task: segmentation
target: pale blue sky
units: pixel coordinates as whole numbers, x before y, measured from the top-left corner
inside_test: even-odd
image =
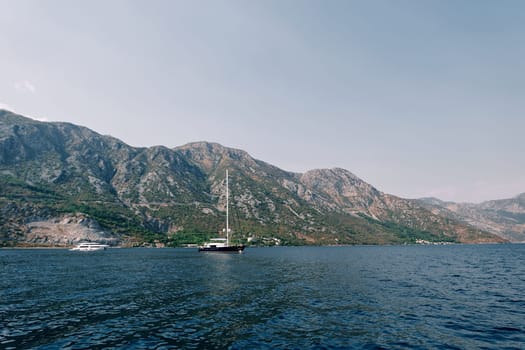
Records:
[[[0,0],[0,105],[34,118],[73,122],[116,137],[135,147],[161,144],[172,148],[193,141],[212,141],[248,151],[251,155],[290,171],[302,172],[315,168],[341,167],[348,169],[382,191],[408,198],[431,196],[454,201],[478,201],[510,197],[525,191],[525,1],[468,0],[258,1],[48,1]]]

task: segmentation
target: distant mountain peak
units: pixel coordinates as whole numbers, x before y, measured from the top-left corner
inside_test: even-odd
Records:
[[[203,168],[208,173],[219,168],[243,164],[248,164],[252,166],[256,166],[256,160],[249,155],[246,151],[234,148],[227,147],[215,142],[210,142],[201,141],[189,143],[175,148],[173,150],[181,153]]]
[[[515,197],[516,199],[525,200],[525,192],[523,193],[522,193],[518,195]]]
[[[316,175],[314,176],[322,175],[338,177],[344,177],[348,178],[359,179],[357,176],[348,170],[342,168],[336,167],[332,168],[321,168],[309,170],[304,173],[304,175]]]
[[[438,198],[434,197],[422,197],[424,198],[419,198],[417,199],[418,201],[432,205],[445,205],[446,203],[446,202]]]
[[[219,143],[213,142],[200,141],[198,142],[192,142],[182,146],[174,148],[174,150],[185,150],[194,152],[198,152],[202,154],[213,155],[221,155],[227,157],[238,159],[243,158],[254,159],[246,151],[239,149],[225,146]]]
[[[426,198],[417,200],[418,203],[435,212],[440,215],[462,221],[477,228],[491,232],[500,236],[512,242],[525,242],[525,192],[512,198],[486,201],[481,203],[465,203],[445,202],[438,199],[430,199]]]

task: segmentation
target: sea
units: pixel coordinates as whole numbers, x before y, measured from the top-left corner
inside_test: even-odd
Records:
[[[525,245],[491,245],[298,247],[248,248],[241,254],[200,253],[195,249],[111,249],[95,252],[76,252],[60,249],[0,249],[0,349],[412,349],[525,349]]]

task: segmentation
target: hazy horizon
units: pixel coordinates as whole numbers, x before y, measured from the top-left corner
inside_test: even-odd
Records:
[[[0,107],[35,119],[70,122],[115,137],[134,147],[160,145],[170,148],[202,140],[248,151],[249,155],[289,171],[304,172],[315,168],[345,168],[384,192],[407,198],[433,197],[459,202],[476,202],[513,197],[525,191],[525,163],[521,160],[525,146],[524,89],[525,3],[518,1],[369,1],[293,2],[271,1],[117,1],[108,2],[28,1],[12,2],[0,0],[0,37],[5,52],[0,58]]]

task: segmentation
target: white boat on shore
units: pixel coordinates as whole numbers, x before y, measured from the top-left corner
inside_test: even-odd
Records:
[[[109,246],[105,244],[103,244],[92,242],[80,242],[74,247],[69,250],[72,251],[93,251],[106,250]]]

